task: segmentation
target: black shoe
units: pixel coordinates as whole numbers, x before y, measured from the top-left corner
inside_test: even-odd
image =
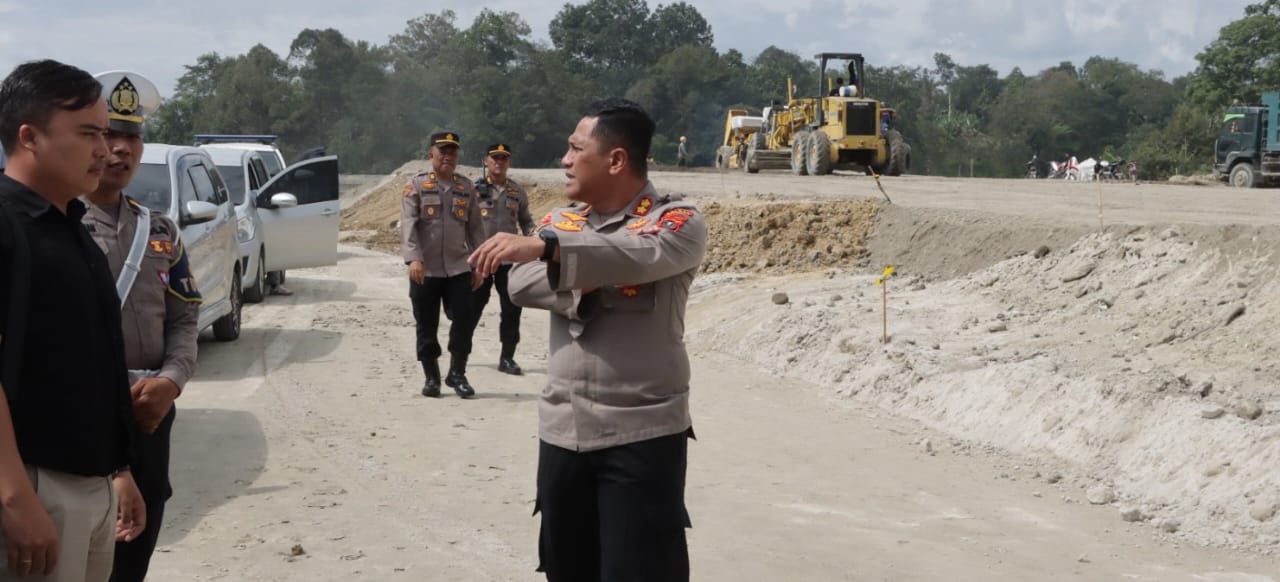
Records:
[[[522,368],[514,361],[515,343],[504,343],[502,349],[498,367],[498,371],[513,375],[523,375]]]
[[[474,397],[476,393],[474,389],[469,383],[465,375],[468,356],[460,354],[453,354],[449,372],[445,380],[445,384],[453,388],[459,397],[466,399]]]
[[[441,394],[441,383],[439,366],[436,360],[422,362],[423,369],[426,377],[421,393],[424,397],[439,398]]]
[[[520,366],[510,357],[503,357],[499,359],[498,369],[500,372],[512,375],[523,375],[523,372]]]
[[[475,390],[469,383],[463,372],[451,370],[445,380],[446,385],[452,387],[459,396],[465,399],[471,398],[475,396]]]

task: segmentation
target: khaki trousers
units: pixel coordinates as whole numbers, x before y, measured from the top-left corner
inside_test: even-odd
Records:
[[[54,522],[59,538],[58,564],[52,576],[16,577],[8,568],[3,549],[7,545],[0,530],[0,582],[108,582],[111,573],[115,546],[115,527],[117,515],[117,501],[109,477],[82,477],[27,465],[27,472],[40,500]]]

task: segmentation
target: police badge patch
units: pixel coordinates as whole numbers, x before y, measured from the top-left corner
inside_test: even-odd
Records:
[[[175,257],[170,263],[170,268],[167,274],[167,289],[170,294],[185,302],[192,303],[202,303],[203,299],[196,285],[195,279],[191,272],[184,247],[180,242],[175,248]]]

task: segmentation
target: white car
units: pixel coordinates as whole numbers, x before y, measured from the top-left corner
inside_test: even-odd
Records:
[[[246,300],[253,302],[262,301],[269,284],[283,284],[286,270],[335,264],[340,214],[337,159],[334,155],[310,158],[286,168],[282,168],[283,156],[270,142],[274,136],[239,136],[197,135],[197,141],[213,158],[231,187],[238,218],[238,239],[241,249]],[[297,204],[272,203],[272,199],[279,193],[293,194]],[[237,140],[262,139],[264,144]]]
[[[240,254],[236,240],[236,221],[227,186],[208,153],[198,148],[146,143],[141,163],[125,193],[151,209],[164,213],[179,226],[193,276],[204,299],[199,312],[199,328],[213,327],[214,336],[221,341],[233,341],[240,335],[242,299]]]
[[[282,153],[273,143],[279,138],[273,135],[256,135],[196,134],[195,139],[196,145],[209,149],[230,149],[240,151],[251,151],[261,153],[268,176],[273,177],[283,171],[288,166]]]

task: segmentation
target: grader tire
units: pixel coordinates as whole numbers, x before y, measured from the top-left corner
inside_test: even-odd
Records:
[[[749,174],[755,174],[759,172],[759,167],[757,155],[757,151],[764,148],[765,144],[765,138],[762,132],[758,132],[753,134],[749,143],[745,157],[741,166],[742,171]]]
[[[886,139],[889,152],[889,161],[886,169],[886,173],[891,176],[900,176],[908,170],[911,149],[899,131],[895,130],[890,130],[886,135]]]
[[[732,155],[732,148],[729,146],[722,146],[717,150],[717,154],[715,160],[715,167],[721,171],[728,169],[729,165],[729,161]]]
[[[792,173],[798,176],[802,176],[808,173],[807,155],[808,151],[809,132],[804,131],[793,134],[792,144],[791,167]]]
[[[820,176],[830,174],[833,168],[829,135],[821,131],[815,131],[809,134],[808,145],[808,153],[806,161],[807,170],[810,175]]]

